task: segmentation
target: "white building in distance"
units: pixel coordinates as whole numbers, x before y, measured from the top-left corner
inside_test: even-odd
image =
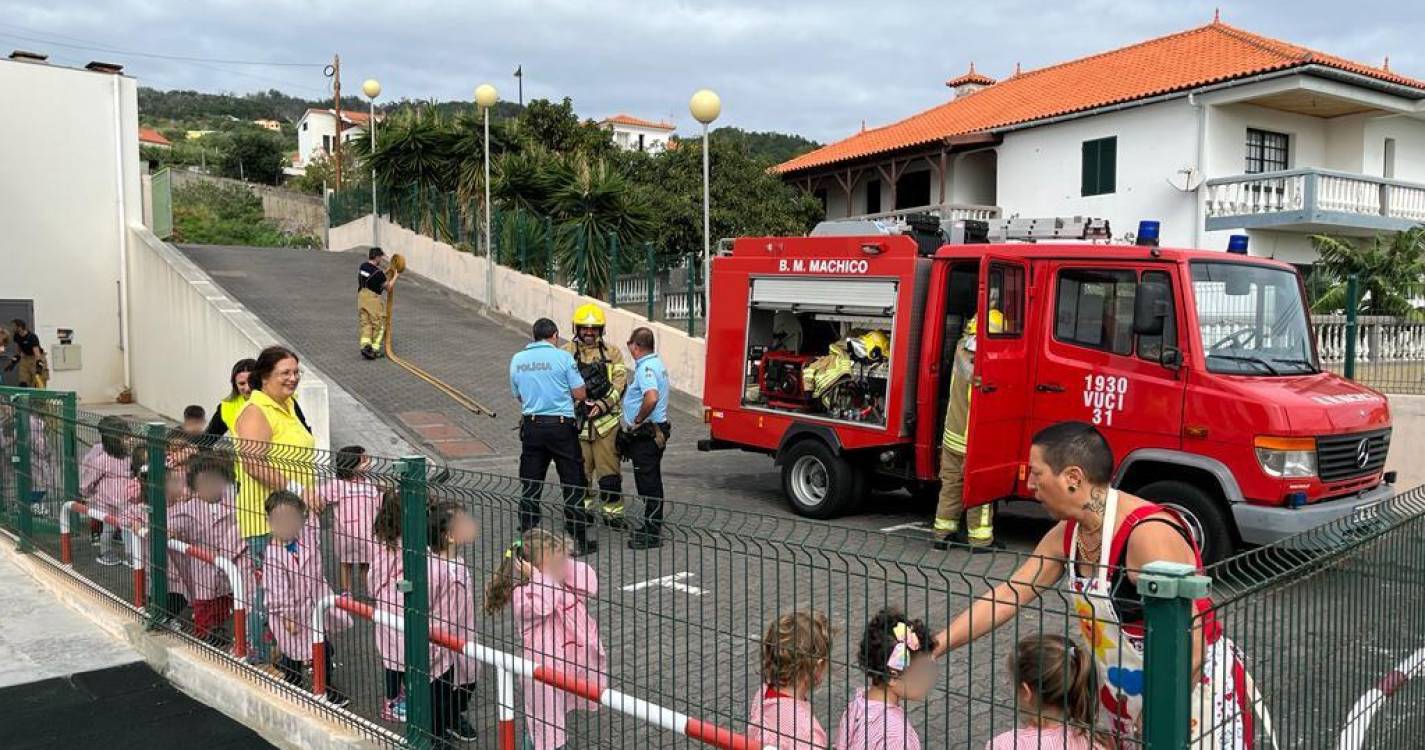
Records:
[[[660,152],[668,147],[669,140],[676,129],[674,125],[664,122],[656,122],[634,117],[626,114],[617,114],[598,122],[599,126],[611,132],[613,141],[619,148],[628,151]]]
[[[320,155],[330,155],[337,135],[336,115],[333,109],[308,109],[297,124],[298,148],[291,167],[286,171],[290,174],[303,174],[308,163]],[[366,112],[343,109],[341,113],[341,142],[346,143],[367,129],[371,116]]]

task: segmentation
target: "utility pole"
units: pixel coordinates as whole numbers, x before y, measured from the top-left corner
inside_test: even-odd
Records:
[[[342,187],[342,169],[341,150],[342,130],[341,97],[340,61],[338,53],[333,56],[333,64],[327,68],[327,75],[333,79],[335,126],[335,136],[333,146],[333,154],[335,170],[335,189],[340,191]]]
[[[514,76],[517,80],[518,84],[518,101],[521,108],[523,108],[523,95],[522,91],[523,81],[522,64],[517,66],[517,70],[514,72]]]

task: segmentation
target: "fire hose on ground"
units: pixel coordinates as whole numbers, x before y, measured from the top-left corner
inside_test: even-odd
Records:
[[[444,381],[394,353],[392,344],[393,336],[394,285],[387,289],[387,297],[385,310],[383,351],[389,360],[410,372],[417,377],[444,393],[463,407],[476,414],[484,414],[494,418],[496,413]],[[400,253],[391,258],[391,268],[398,274],[405,270],[405,259]]]
[[[605,687],[597,682],[536,663],[532,660],[480,645],[436,627],[430,627],[429,642],[496,668],[497,674],[499,750],[516,750],[516,738],[514,700],[514,680],[516,676],[536,681],[599,704],[604,707],[721,750],[775,750],[760,746],[743,735],[625,693]],[[313,693],[320,697],[325,694],[325,622],[327,610],[333,607],[378,624],[404,632],[404,619],[401,615],[355,601],[348,595],[332,595],[320,599],[314,607],[311,625],[313,630]]]
[[[169,550],[213,565],[221,571],[229,581],[234,605],[233,612],[233,654],[240,658],[247,655],[245,592],[243,577],[236,564],[231,560],[209,549],[170,538],[167,543]],[[72,538],[70,519],[71,513],[80,513],[88,517],[123,528],[123,522],[115,516],[89,507],[87,503],[80,501],[67,501],[62,506],[60,521],[60,542],[61,562],[68,567],[73,565]],[[142,545],[136,541],[125,551],[130,553],[134,572],[134,584],[133,605],[142,608],[145,602],[145,578]],[[142,538],[146,535],[146,528],[135,532],[135,537]]]

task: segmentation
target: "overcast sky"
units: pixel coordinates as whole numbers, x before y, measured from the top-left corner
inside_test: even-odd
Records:
[[[278,88],[290,94],[317,98],[330,91],[321,66],[340,53],[344,87],[354,93],[368,76],[381,80],[385,98],[469,98],[476,83],[492,81],[506,99],[517,97],[513,70],[525,68],[525,99],[572,97],[580,115],[597,118],[620,112],[675,122],[685,134],[696,129],[685,107],[693,90],[711,87],[724,99],[722,124],[803,134],[824,142],[844,137],[866,123],[884,124],[948,99],[943,81],[964,71],[972,59],[980,72],[1002,78],[1020,61],[1027,70],[1208,23],[1217,2],[1099,0],[940,2],[815,0],[710,0],[700,3],[659,0],[479,0],[475,2],[260,0],[161,2],[6,0],[0,19],[0,47],[44,51],[61,64],[82,64],[93,59],[121,62],[143,86],[237,92]],[[1389,54],[1393,70],[1425,79],[1425,3],[1369,0],[1223,3],[1223,21],[1252,31],[1377,65]],[[232,61],[299,63],[291,66],[239,65]],[[141,56],[134,52],[204,60],[184,61]]]

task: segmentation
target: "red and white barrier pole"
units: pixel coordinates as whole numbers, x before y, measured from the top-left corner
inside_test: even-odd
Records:
[[[167,545],[171,551],[206,562],[218,568],[228,580],[233,599],[233,626],[234,656],[241,658],[247,656],[245,597],[244,581],[237,566],[232,560],[218,555],[215,551],[170,538]]]
[[[721,750],[776,750],[774,746],[761,746],[741,734],[624,693],[601,686],[597,681],[572,675],[537,664],[531,660],[462,639],[438,627],[431,627],[429,631],[430,642],[493,667],[497,670],[498,722],[498,746],[500,750],[516,750],[516,738],[514,699],[514,679],[516,675],[538,681],[592,701],[610,709]],[[325,677],[321,668],[325,661],[325,612],[333,606],[360,617],[404,632],[403,616],[359,603],[344,595],[330,595],[318,601],[313,610],[313,694],[323,695],[326,689]]]
[[[1353,706],[1339,740],[1338,750],[1359,750],[1365,743],[1370,725],[1374,717],[1388,698],[1397,692],[1409,682],[1425,673],[1425,648],[1421,648],[1402,661],[1390,672],[1381,679],[1375,687],[1365,693]]]
[[[92,508],[85,502],[71,500],[61,504],[60,529],[61,562],[66,565],[73,565],[71,513],[80,513],[87,517],[113,525],[122,531],[125,525],[123,521],[98,509]],[[125,552],[131,556],[132,563],[134,592],[132,600],[134,607],[143,608],[145,600],[145,576],[141,544],[139,544],[135,534],[126,534]]]

